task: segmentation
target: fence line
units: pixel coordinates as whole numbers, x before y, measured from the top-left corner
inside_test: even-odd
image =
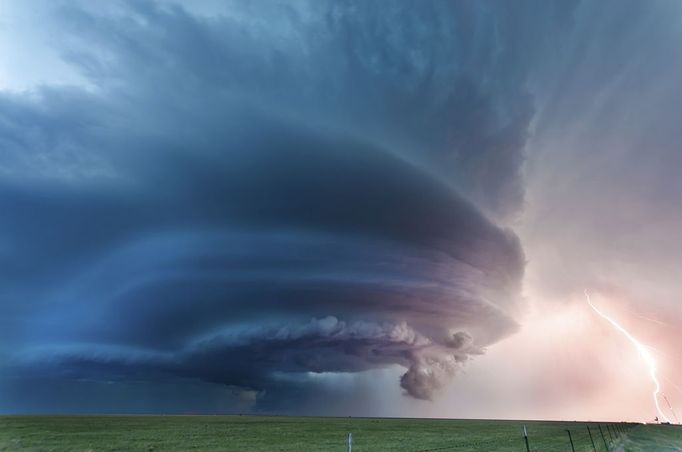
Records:
[[[604,426],[610,438],[610,443],[612,447],[617,439],[619,439],[618,433],[621,436],[626,435],[628,430],[634,426],[628,423],[629,424],[607,424]],[[526,451],[527,452],[531,452],[530,444],[527,426],[523,423],[523,435]],[[597,423],[598,429],[603,441],[606,452],[610,450],[609,444],[605,435],[601,424]],[[596,452],[598,451],[592,432],[589,425],[585,425],[592,448]],[[573,436],[571,429],[565,429],[568,436],[569,443],[573,452],[576,452]],[[347,436],[347,445],[346,452],[352,452],[352,447],[353,441],[352,432],[349,432]],[[579,434],[578,440],[582,441]],[[578,433],[578,430],[574,430],[574,433]],[[582,438],[585,439],[584,432]],[[610,433],[613,431],[613,435]]]
[[[603,424],[596,423],[603,442],[605,450],[608,451],[615,446],[617,441],[625,435],[629,429],[633,427],[633,424]],[[577,451],[575,450],[574,434],[578,434],[575,439],[579,441],[578,444],[585,443],[588,437],[593,451],[597,452],[599,449],[593,435],[589,425],[585,425],[588,435],[584,436],[584,430],[578,430],[565,429],[568,436],[568,441],[573,452]],[[531,452],[529,436],[525,423],[523,426],[523,437],[526,449],[526,452]],[[608,435],[608,439],[605,434],[604,429]],[[581,436],[579,431],[583,432]]]

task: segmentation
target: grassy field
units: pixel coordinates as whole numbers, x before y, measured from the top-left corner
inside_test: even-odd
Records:
[[[0,450],[82,451],[91,450],[147,451],[223,450],[246,451],[268,450],[281,451],[344,451],[348,432],[353,432],[353,452],[389,450],[421,451],[452,450],[481,451],[507,450],[526,451],[522,434],[524,422],[527,427],[531,451],[571,451],[566,428],[570,430],[576,451],[593,451],[587,428],[589,424],[598,450],[607,450],[596,424],[579,423],[459,420],[294,417],[228,416],[0,416]],[[657,450],[682,450],[682,428],[671,426],[631,425],[617,424],[619,429],[627,432],[611,439],[605,424],[601,424],[610,450],[652,451]]]

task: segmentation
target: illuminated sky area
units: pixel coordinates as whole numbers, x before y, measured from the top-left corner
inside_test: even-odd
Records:
[[[682,177],[682,1],[341,1],[117,1],[3,0],[0,9],[0,412],[259,413],[442,417],[652,420],[656,414],[649,364],[630,339],[585,302],[586,288],[595,307],[644,345],[656,366],[662,392],[682,414],[682,278]]]

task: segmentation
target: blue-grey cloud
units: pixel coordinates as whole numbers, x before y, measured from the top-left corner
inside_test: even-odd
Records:
[[[75,189],[61,183],[6,185],[0,203],[15,214],[4,233],[21,253],[2,263],[7,287],[41,284],[47,286],[33,295],[42,301],[25,307],[30,313],[25,328],[39,330],[41,343],[96,344],[63,349],[57,346],[37,355],[41,359],[62,357],[59,365],[88,371],[87,362],[100,369],[107,363],[114,375],[124,367],[133,374],[149,370],[262,390],[275,372],[358,371],[397,363],[411,369],[402,384],[410,394],[427,399],[476,347],[451,340],[462,328],[475,335],[479,348],[514,330],[513,309],[524,262],[515,236],[492,225],[467,201],[417,168],[383,151],[340,140],[313,138],[260,121],[269,132],[221,144],[219,153],[156,156],[142,174],[147,178],[129,187]],[[139,361],[126,354],[110,355],[103,343],[156,351]],[[283,328],[309,323],[322,326],[307,333],[281,333]],[[257,325],[277,324],[276,334]],[[444,366],[443,375],[432,375]]]
[[[148,2],[124,2],[105,15],[74,7],[58,11],[55,24],[70,37],[60,44],[61,54],[91,82],[90,88],[44,86],[29,93],[0,94],[0,210],[12,214],[0,224],[1,332],[9,370],[35,377],[117,382],[195,379],[278,398],[297,387],[308,373],[355,372],[398,365],[406,369],[400,383],[409,396],[430,399],[468,358],[515,330],[524,257],[515,234],[493,222],[519,210],[523,197],[523,148],[533,111],[523,65],[512,64],[531,37],[513,38],[528,23],[524,17],[508,16],[508,7],[468,3],[370,3],[232,4],[234,15],[204,18],[180,8]]]

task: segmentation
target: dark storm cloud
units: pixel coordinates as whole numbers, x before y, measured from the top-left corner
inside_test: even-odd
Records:
[[[11,213],[0,224],[1,306],[4,344],[14,349],[11,365],[15,372],[59,378],[122,381],[196,379],[280,397],[288,391],[305,391],[307,373],[348,373],[397,365],[407,369],[400,383],[409,396],[430,399],[469,357],[514,331],[524,258],[514,233],[494,225],[481,211],[499,218],[517,210],[522,198],[522,152],[533,107],[524,86],[525,70],[510,64],[530,37],[511,38],[529,25],[505,6],[474,3],[305,3],[295,6],[233,4],[230,15],[203,19],[182,9],[145,2],[125,2],[104,15],[73,8],[59,12],[58,28],[68,32],[60,47],[65,57],[88,77],[91,88],[42,87],[30,93],[0,95],[0,211]]]
[[[34,311],[27,326],[39,329],[41,342],[98,343],[90,349],[50,350],[51,359],[66,353],[60,364],[72,370],[109,367],[114,375],[123,369],[127,375],[164,373],[255,389],[267,388],[274,372],[349,372],[396,364],[410,368],[411,379],[403,379],[403,386],[412,395],[428,399],[474,348],[451,337],[456,327],[473,331],[482,346],[508,334],[515,326],[506,305],[513,307],[523,263],[515,236],[496,228],[453,191],[411,165],[383,151],[340,140],[313,138],[290,129],[277,134],[278,127],[262,119],[258,125],[267,128],[267,135],[233,137],[233,144],[223,144],[221,154],[186,160],[165,155],[141,183],[130,188],[91,187],[86,192],[55,184],[5,187],[0,203],[13,213],[13,220],[3,232],[22,253],[3,264],[7,287],[41,281],[48,286],[38,313]],[[101,341],[170,353],[170,362],[109,355]],[[305,333],[260,332],[254,325],[274,322],[295,325],[306,324],[312,315],[315,328]],[[222,329],[236,329],[250,333],[235,343],[224,340]],[[353,322],[385,322],[344,324],[330,313]],[[399,337],[402,330],[420,339]],[[426,337],[411,328],[429,332]]]
[[[545,43],[538,38],[548,29],[560,31],[571,21],[572,2],[530,2],[519,5],[472,2],[421,2],[414,6],[398,2],[310,2],[227,3],[221,16],[196,16],[180,8],[147,2],[127,2],[122,9],[105,16],[71,8],[61,10],[60,30],[68,29],[75,38],[66,39],[61,53],[83,71],[94,84],[121,99],[134,99],[135,106],[128,114],[150,126],[166,127],[188,118],[218,132],[223,128],[225,104],[242,101],[310,123],[331,124],[349,134],[376,141],[424,165],[476,201],[489,213],[503,216],[517,211],[523,199],[522,167],[523,149],[533,109],[526,79],[528,63]],[[192,131],[183,131],[192,138],[196,139]]]

